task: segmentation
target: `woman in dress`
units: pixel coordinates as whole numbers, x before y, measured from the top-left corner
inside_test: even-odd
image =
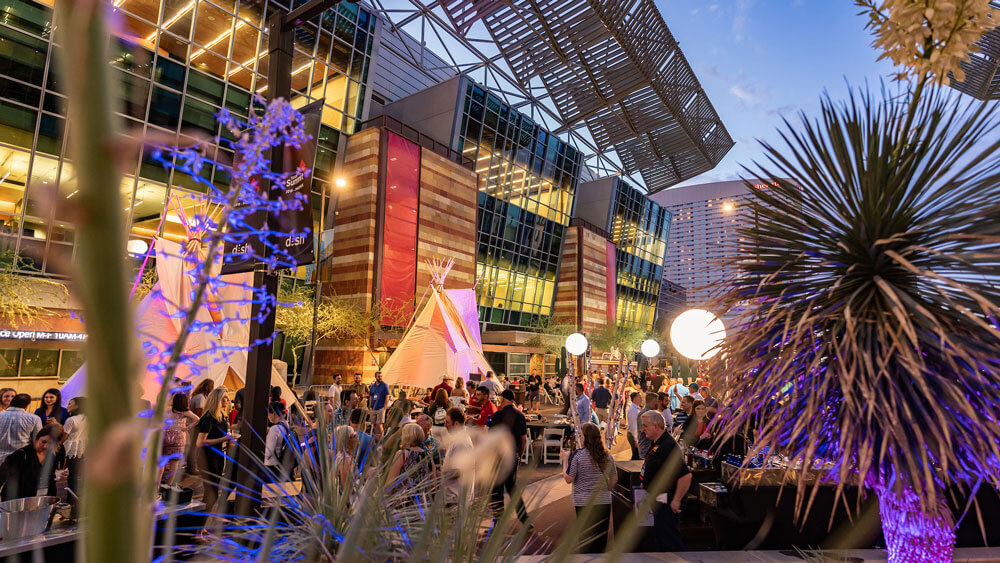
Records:
[[[400,446],[394,457],[390,467],[388,478],[389,488],[399,487],[404,491],[417,491],[420,484],[426,481],[433,473],[432,461],[427,451],[422,446],[426,438],[422,428],[415,423],[410,422],[401,428]]]
[[[214,512],[216,501],[219,495],[220,482],[225,473],[225,458],[223,454],[230,444],[234,442],[228,434],[228,413],[230,406],[228,391],[223,385],[212,390],[205,403],[204,413],[197,424],[197,437],[196,444],[201,449],[204,465],[201,469],[204,483],[204,492],[203,499],[207,512]]]
[[[42,397],[42,406],[35,410],[34,414],[39,417],[44,425],[50,422],[56,422],[61,425],[64,424],[69,415],[67,410],[62,404],[61,393],[59,389],[51,388],[45,391]]]
[[[75,513],[80,492],[79,483],[80,472],[82,468],[87,445],[87,417],[85,413],[85,405],[86,401],[84,397],[77,397],[70,400],[68,404],[69,417],[66,422],[62,438],[67,462],[68,475],[67,486],[67,502],[72,505]]]
[[[63,433],[63,427],[58,422],[49,422],[37,431],[28,445],[9,454],[0,465],[0,499],[4,501],[20,498],[36,496],[40,491],[49,496],[56,496],[55,476],[56,470],[54,457],[57,444]],[[42,483],[43,472],[47,474],[46,485]]]
[[[582,425],[583,447],[569,454],[564,465],[564,480],[572,485],[572,500],[579,518],[583,511],[589,511],[588,524],[585,528],[584,536],[585,540],[579,549],[583,553],[603,553],[605,549],[610,516],[611,496],[610,492],[616,484],[617,474],[613,460],[606,449],[598,426],[592,423],[586,423]]]
[[[7,410],[13,398],[17,393],[15,389],[11,388],[0,388],[0,412]]]
[[[193,411],[195,415],[199,417],[203,415],[206,401],[208,396],[214,388],[214,381],[210,379],[205,379],[196,386],[190,397],[189,404],[189,408]]]
[[[189,408],[189,399],[185,393],[175,393],[171,400],[171,410],[168,416],[169,421],[164,431],[163,440],[162,456],[165,458],[173,456],[161,470],[161,482],[168,483],[173,483],[176,471],[180,464],[187,450],[189,429],[199,422],[199,418]]]

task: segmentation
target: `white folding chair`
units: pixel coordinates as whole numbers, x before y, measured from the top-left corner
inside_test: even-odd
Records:
[[[520,458],[521,463],[528,464],[530,460],[532,453],[533,446],[533,442],[530,438],[526,442],[526,447]]]
[[[541,404],[554,404],[552,397],[544,388],[540,388],[540,400]]]
[[[542,463],[546,464],[553,463],[560,463],[560,453],[565,432],[564,428],[544,428],[542,434]],[[552,453],[554,449],[554,456]]]

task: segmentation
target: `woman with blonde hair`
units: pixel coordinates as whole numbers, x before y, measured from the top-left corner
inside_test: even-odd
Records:
[[[221,386],[214,389],[209,393],[205,403],[204,413],[197,424],[197,436],[196,445],[201,449],[203,456],[204,493],[203,498],[207,511],[212,512],[219,493],[219,486],[225,470],[225,457],[224,453],[231,443],[236,444],[229,435],[228,413],[230,406],[230,399],[226,387]]]
[[[342,488],[352,477],[354,468],[353,461],[358,442],[357,433],[351,426],[343,425],[335,428],[333,432],[333,436],[335,447],[335,456],[334,465],[338,481]]]
[[[426,438],[423,429],[417,424],[412,422],[404,425],[401,430],[400,446],[392,461],[388,476],[388,483],[402,486],[404,490],[412,489],[432,475],[433,470],[431,459],[427,452],[422,445]]]
[[[451,390],[449,399],[452,405],[453,406],[463,408],[468,401],[468,394],[462,377],[457,377],[455,387]]]
[[[7,410],[8,409],[13,398],[17,393],[15,389],[7,387],[3,388],[0,388],[0,412]]]

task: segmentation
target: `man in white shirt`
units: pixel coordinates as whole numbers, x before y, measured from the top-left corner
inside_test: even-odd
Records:
[[[447,504],[458,504],[463,498],[463,491],[466,499],[472,499],[474,495],[474,483],[470,480],[463,481],[461,477],[461,469],[456,462],[460,453],[473,449],[473,444],[468,433],[464,431],[465,427],[465,416],[461,409],[453,407],[447,410],[445,421],[445,427],[449,434],[449,443],[442,465],[442,475],[446,481],[445,500]]]
[[[12,399],[9,408],[0,413],[0,464],[11,453],[29,444],[32,434],[42,428],[42,422],[39,417],[25,411],[31,401],[31,395],[22,393],[17,395]]]
[[[638,392],[632,392],[630,396],[631,401],[627,410],[626,416],[627,420],[627,437],[631,450],[631,460],[637,460],[641,459],[638,447],[639,423],[639,415],[642,409],[642,395]]]
[[[342,387],[342,378],[340,374],[334,374],[334,382],[330,387],[328,393],[330,402],[335,410],[341,407],[342,395],[343,388]]]

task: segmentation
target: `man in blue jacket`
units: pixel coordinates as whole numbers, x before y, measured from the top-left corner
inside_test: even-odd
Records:
[[[380,428],[385,420],[385,409],[389,393],[388,386],[383,382],[381,372],[375,372],[375,382],[370,386],[369,393],[369,404],[372,415],[373,427]]]

